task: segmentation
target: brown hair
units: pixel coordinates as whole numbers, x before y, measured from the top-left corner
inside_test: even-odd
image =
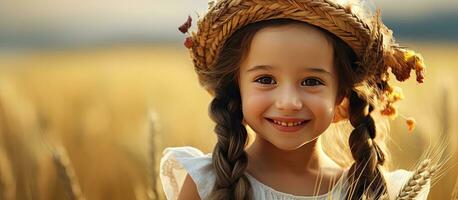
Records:
[[[281,26],[291,24],[299,24],[310,25],[306,23],[289,19],[273,19],[250,24],[236,31],[225,43],[216,61],[205,74],[204,79],[200,78],[201,84],[209,90],[214,91],[214,97],[210,105],[209,112],[211,118],[216,124],[214,130],[217,135],[217,143],[213,149],[212,160],[216,176],[215,185],[208,199],[253,199],[253,194],[250,182],[244,173],[247,167],[248,159],[245,150],[248,140],[247,130],[242,123],[243,117],[241,106],[241,100],[238,82],[239,65],[249,49],[253,36],[261,29],[271,26]],[[347,194],[347,199],[359,199],[363,196],[378,199],[381,195],[386,194],[386,183],[379,168],[384,162],[384,153],[374,140],[376,136],[375,122],[370,114],[375,108],[368,96],[356,90],[356,85],[364,84],[363,78],[358,73],[358,67],[354,51],[338,37],[319,27],[314,26],[323,32],[332,44],[334,49],[334,65],[338,75],[338,90],[337,101],[339,102],[346,96],[349,100],[349,120],[354,128],[349,139],[349,145],[355,162],[350,169],[348,179],[351,193]]]

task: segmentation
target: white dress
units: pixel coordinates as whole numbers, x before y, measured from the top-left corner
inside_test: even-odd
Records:
[[[176,200],[185,178],[188,172],[196,184],[199,195],[202,200],[205,200],[212,190],[215,179],[215,174],[212,167],[211,153],[203,154],[203,152],[193,147],[187,146],[181,147],[171,147],[164,149],[160,164],[160,177],[165,195],[168,200]],[[297,196],[278,191],[262,183],[246,172],[245,172],[252,186],[255,200],[322,200],[329,199],[333,200],[340,199],[344,199],[346,190],[346,185],[343,181],[347,171],[346,170],[338,182],[328,193],[317,196]],[[407,181],[414,172],[404,170],[397,170],[393,172],[384,173],[387,184],[390,199],[394,199],[401,188]],[[422,200],[427,199],[430,188],[429,180],[415,199]]]

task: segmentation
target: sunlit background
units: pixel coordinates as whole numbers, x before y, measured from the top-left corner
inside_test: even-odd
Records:
[[[207,114],[208,103],[212,99],[198,84],[188,52],[182,44],[185,37],[177,29],[186,19],[189,14],[194,20],[207,9],[207,0],[99,0],[87,1],[65,0],[0,0],[0,199],[58,199],[71,198],[72,194],[87,199],[145,199],[164,198],[157,175],[158,160],[164,147],[175,146],[193,146],[209,153],[216,141],[212,123]],[[458,144],[457,132],[458,103],[458,1],[454,0],[384,0],[369,4],[382,10],[383,21],[393,29],[398,42],[423,54],[427,67],[426,82],[420,86],[411,80],[398,84],[403,88],[406,99],[399,104],[401,115],[414,117],[418,123],[414,133],[408,133],[403,118],[399,117],[391,122],[392,141],[388,144],[392,152],[395,168],[411,169],[428,146],[440,143],[446,137],[449,146],[443,148],[446,154],[456,151]],[[451,199],[452,192],[456,187],[457,167],[450,167],[431,190],[430,199]],[[453,156],[449,163],[457,163],[457,156]]]

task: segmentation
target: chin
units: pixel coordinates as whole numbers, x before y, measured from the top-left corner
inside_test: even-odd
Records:
[[[296,144],[280,143],[273,143],[274,146],[278,149],[285,151],[291,151],[296,150],[300,148],[307,143],[297,144],[296,142]]]
[[[284,151],[291,151],[296,150],[314,141],[318,138],[318,136],[313,138],[308,138],[304,140],[301,141],[303,142],[293,141],[277,141],[273,143],[270,144],[272,144],[277,148]]]

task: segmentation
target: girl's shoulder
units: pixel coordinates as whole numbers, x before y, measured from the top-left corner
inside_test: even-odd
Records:
[[[211,153],[205,154],[199,149],[189,146],[184,146],[180,147],[168,147],[163,150],[160,162],[160,177],[162,184],[163,190],[168,200],[173,200],[177,199],[187,174],[189,174],[195,183],[197,187],[198,192],[201,199],[209,194],[214,184],[215,176],[212,166]]]
[[[396,199],[398,195],[404,187],[414,175],[414,171],[408,171],[403,169],[399,169],[391,172],[384,172],[384,177],[386,181],[387,185],[387,189],[390,197],[390,199]],[[426,200],[428,196],[430,189],[430,181],[428,180],[424,185],[420,187],[418,186],[414,186],[417,190],[416,192],[417,194],[415,198],[412,199],[419,200]],[[414,188],[409,190],[413,192]]]

